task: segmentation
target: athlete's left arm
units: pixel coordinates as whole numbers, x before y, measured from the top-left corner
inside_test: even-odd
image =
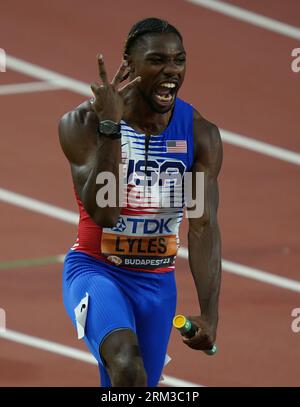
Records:
[[[218,128],[213,124],[204,119],[198,112],[194,111],[194,160],[192,168],[193,178],[197,172],[204,172],[204,208],[202,216],[194,218],[189,216],[188,248],[189,250],[189,263],[197,291],[199,302],[201,315],[188,317],[200,328],[196,334],[192,339],[184,339],[184,342],[193,349],[203,350],[210,349],[215,342],[218,319],[218,305],[221,277],[221,240],[217,217],[218,204],[219,200],[218,185],[217,178],[221,168],[222,160],[222,144],[220,134]]]

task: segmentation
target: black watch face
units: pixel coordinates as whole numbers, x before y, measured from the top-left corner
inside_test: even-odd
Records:
[[[118,132],[118,125],[112,122],[106,121],[102,121],[100,125],[100,131],[104,133],[105,134],[113,134]]]

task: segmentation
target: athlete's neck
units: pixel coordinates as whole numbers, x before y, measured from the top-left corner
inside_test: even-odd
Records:
[[[171,118],[173,109],[165,113],[159,113],[154,111],[150,106],[142,97],[138,92],[133,92],[125,98],[125,105],[123,117],[124,121],[129,125],[135,130],[142,133],[150,135],[154,135],[161,134],[163,130],[167,127],[169,122]]]

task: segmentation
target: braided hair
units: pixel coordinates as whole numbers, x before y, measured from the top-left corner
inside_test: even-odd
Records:
[[[124,55],[129,55],[131,50],[138,40],[143,36],[147,34],[153,34],[158,33],[156,34],[167,33],[173,33],[177,35],[182,42],[182,37],[178,30],[174,26],[170,24],[165,20],[157,18],[151,17],[152,18],[147,18],[137,22],[131,29],[127,37],[124,48]]]

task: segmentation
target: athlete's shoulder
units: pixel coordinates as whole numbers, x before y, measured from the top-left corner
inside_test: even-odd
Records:
[[[193,109],[194,131],[194,156],[196,161],[200,161],[204,164],[213,164],[214,167],[218,168],[218,173],[221,166],[223,153],[221,136],[218,127],[213,123],[204,118],[196,109]]]
[[[60,125],[60,130],[68,130],[70,127],[74,129],[74,126],[85,127],[96,121],[97,118],[95,113],[92,108],[91,100],[87,100],[76,107],[72,110],[64,114],[60,120],[59,127]]]
[[[216,124],[213,123],[209,121],[205,118],[194,108],[193,109],[194,133],[195,139],[197,141],[202,139],[203,140],[208,139],[213,143],[221,143],[221,138],[219,130]]]
[[[61,146],[65,154],[70,161],[73,161],[74,151],[77,158],[78,154],[78,150],[80,150],[84,147],[86,148],[88,143],[95,144],[96,133],[95,131],[97,124],[97,117],[92,108],[91,100],[87,100],[72,110],[64,114],[60,120],[58,132]]]
[[[179,108],[184,108],[188,109],[192,112],[192,116],[194,125],[194,134],[198,140],[200,134],[201,132],[202,137],[209,137],[220,141],[220,135],[218,127],[213,123],[204,118],[193,106],[192,104],[182,99],[178,98],[177,99],[177,104]]]

